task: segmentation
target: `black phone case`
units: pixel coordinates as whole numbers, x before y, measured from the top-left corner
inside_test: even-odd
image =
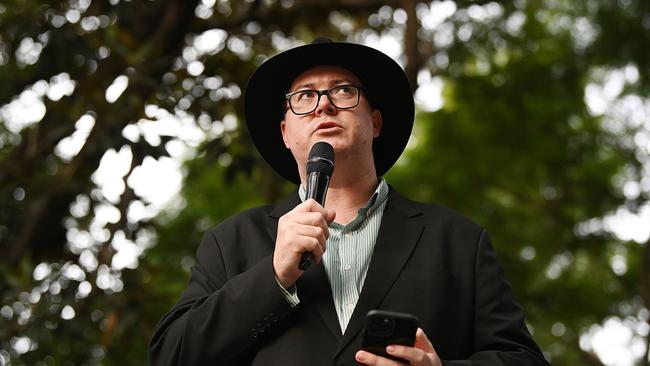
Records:
[[[415,342],[415,337],[418,325],[418,319],[414,315],[403,313],[380,310],[372,310],[367,313],[363,332],[362,349],[367,351],[390,359],[408,363],[404,360],[387,354],[385,350],[388,345],[395,344],[413,346]]]

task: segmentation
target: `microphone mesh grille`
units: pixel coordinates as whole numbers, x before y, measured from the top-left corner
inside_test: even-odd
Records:
[[[312,147],[309,154],[309,158],[307,164],[307,174],[314,172],[325,173],[328,175],[332,174],[334,167],[334,154],[333,147],[329,143],[325,142],[316,142]]]

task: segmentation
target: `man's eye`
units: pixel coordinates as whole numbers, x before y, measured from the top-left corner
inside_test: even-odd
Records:
[[[296,98],[299,100],[307,100],[312,99],[316,97],[316,93],[313,91],[308,90],[306,91],[302,91],[298,93],[297,92]]]
[[[334,91],[335,94],[343,96],[346,95],[350,95],[354,94],[354,88],[351,86],[339,86],[341,87],[337,87]]]

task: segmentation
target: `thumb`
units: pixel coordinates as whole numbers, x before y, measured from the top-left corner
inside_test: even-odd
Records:
[[[326,210],[326,220],[329,226],[334,220],[336,216],[336,211],[332,210]]]
[[[420,349],[426,352],[435,352],[434,348],[433,346],[424,332],[421,328],[418,328],[416,332],[416,336],[415,347]]]

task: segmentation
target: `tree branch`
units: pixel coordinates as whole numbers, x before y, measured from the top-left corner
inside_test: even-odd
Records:
[[[405,53],[407,57],[407,62],[405,68],[405,72],[410,83],[413,93],[417,88],[417,76],[423,64],[422,60],[425,59],[420,53],[418,45],[419,44],[418,31],[421,28],[417,17],[416,8],[418,2],[415,0],[402,0],[401,4],[407,15],[406,30],[405,28],[404,41]]]

